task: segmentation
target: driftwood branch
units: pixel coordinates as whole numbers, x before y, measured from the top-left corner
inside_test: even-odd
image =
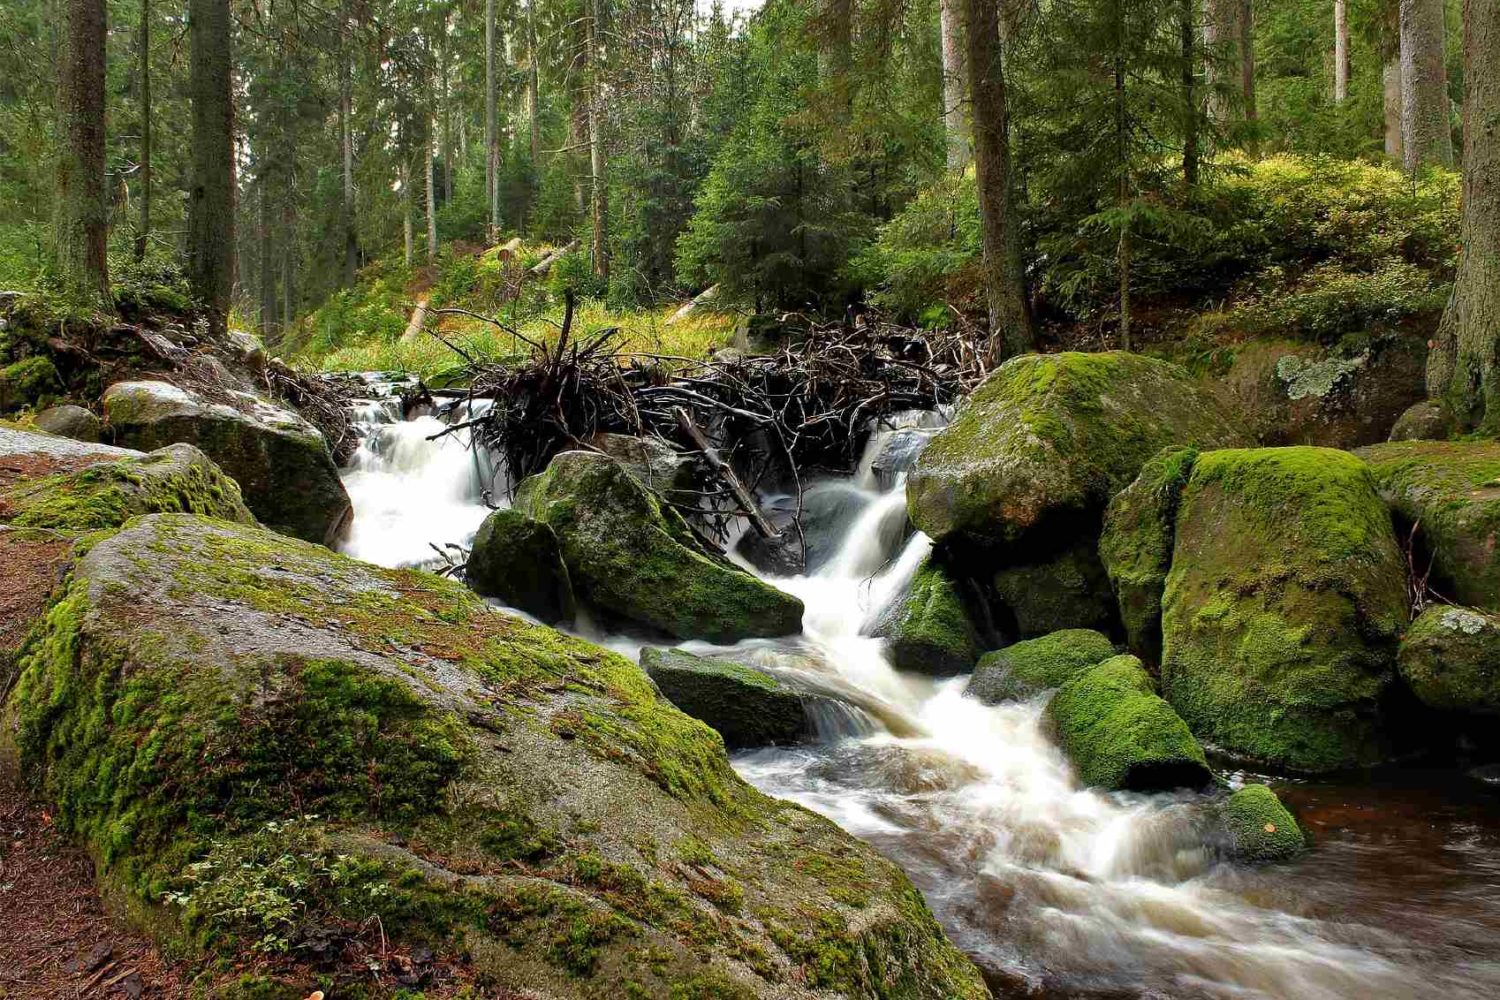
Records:
[[[744,485],[732,467],[727,463],[694,422],[691,416],[685,409],[678,407],[675,411],[675,418],[680,429],[702,454],[716,474],[722,479],[740,505],[741,511],[761,537],[768,539],[780,538],[780,534],[766,519],[754,497]]]

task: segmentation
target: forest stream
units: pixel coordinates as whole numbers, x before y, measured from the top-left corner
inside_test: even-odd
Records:
[[[855,494],[835,555],[810,575],[771,580],[806,603],[802,634],[784,639],[745,641],[734,647],[735,658],[794,678],[800,686],[832,694],[850,708],[817,718],[818,742],[738,753],[732,760],[740,775],[765,793],[799,802],[874,845],[907,871],[954,942],[975,958],[998,997],[1388,998],[1500,996],[1500,818],[1489,786],[1459,772],[1383,772],[1356,785],[1278,782],[1277,789],[1312,837],[1313,847],[1293,864],[1254,869],[1228,864],[1212,844],[1200,795],[1106,793],[1082,787],[1043,727],[1041,700],[988,707],[963,695],[966,677],[937,680],[896,671],[865,626],[910,578],[931,545],[924,534],[907,534],[903,485],[881,493],[869,471],[877,434],[853,478],[811,485]],[[430,414],[401,422],[398,406],[372,400],[358,411],[365,439],[344,477],[356,514],[346,553],[387,566],[433,563],[434,545],[467,544],[487,513],[482,496],[505,503],[504,475],[460,431],[435,439],[447,426]],[[577,633],[635,658],[643,641],[602,631],[581,619]],[[722,652],[722,648],[691,642],[692,652]]]

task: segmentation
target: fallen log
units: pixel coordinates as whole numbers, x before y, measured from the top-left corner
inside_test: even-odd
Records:
[[[409,322],[399,341],[403,343],[412,341],[423,329],[428,308],[429,299],[425,296],[416,303],[410,317]]]
[[[700,293],[676,311],[666,320],[664,325],[670,325],[686,317],[698,308],[712,301],[717,295],[720,286],[714,284]]]
[[[711,444],[694,422],[690,414],[683,408],[677,407],[674,411],[678,426],[701,452],[713,470],[724,482],[759,535],[768,540],[779,539],[780,533],[765,518],[752,494],[746,488],[732,468]]]
[[[532,267],[528,273],[534,277],[540,277],[545,275],[557,261],[567,254],[577,249],[580,245],[579,241],[575,239],[564,246],[553,251]]]

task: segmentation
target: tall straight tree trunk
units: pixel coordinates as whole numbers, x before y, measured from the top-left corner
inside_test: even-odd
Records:
[[[526,11],[527,48],[528,58],[527,79],[527,107],[530,153],[533,170],[539,170],[541,162],[541,142],[539,96],[539,63],[538,42],[535,21],[535,0],[528,0]]]
[[[426,196],[427,255],[430,262],[435,261],[438,251],[438,231],[436,215],[437,205],[435,183],[435,167],[432,154],[432,119],[430,115],[426,119],[427,127],[425,133],[421,159],[423,164]]]
[[[259,267],[259,291],[261,335],[267,344],[272,343],[277,308],[275,270],[272,263],[271,220],[269,186],[265,168],[262,164],[257,173],[258,213],[257,228]]]
[[[1243,114],[1246,121],[1253,122],[1258,119],[1255,79],[1254,29],[1253,5],[1252,0],[1241,0],[1238,18],[1239,38],[1239,62],[1241,99],[1243,103]]]
[[[1384,146],[1386,155],[1396,160],[1404,162],[1403,138],[1403,87],[1401,61],[1398,53],[1386,63],[1383,72],[1384,100]]]
[[[454,191],[454,179],[452,115],[449,73],[450,47],[448,43],[449,23],[446,17],[443,23],[443,36],[438,48],[440,120],[441,124],[440,154],[443,173],[443,195],[445,203],[452,199]]]
[[[589,0],[589,15],[587,19],[585,39],[589,72],[588,101],[588,123],[591,175],[591,252],[594,274],[602,282],[607,283],[609,278],[607,176],[604,136],[601,51],[603,0]]]
[[[231,71],[232,67],[229,0],[189,0],[189,20],[193,135],[192,182],[189,199],[188,274],[191,289],[206,309],[211,331],[222,333],[227,321],[234,276],[234,164]]]
[[[415,225],[414,219],[415,211],[414,179],[412,165],[409,161],[403,168],[402,190],[403,200],[403,237],[404,263],[409,269],[414,263]],[[407,155],[409,160],[414,157],[410,151]]]
[[[971,140],[965,105],[968,82],[965,70],[965,56],[961,13],[958,8],[960,0],[940,0],[940,26],[943,84],[942,94],[948,168],[953,171],[963,171],[971,157]]]
[[[1118,16],[1114,65],[1114,88],[1118,185],[1118,207],[1122,214],[1117,250],[1120,347],[1126,351],[1132,350],[1131,329],[1131,227],[1129,214],[1132,198],[1125,66],[1126,34],[1124,5],[1117,5]]]
[[[151,0],[141,0],[140,21],[138,37],[139,79],[139,98],[141,122],[140,157],[140,197],[138,230],[134,248],[134,256],[137,261],[143,260],[146,252],[151,226],[152,170],[152,128],[153,122],[151,88],[150,34]]]
[[[1452,137],[1444,55],[1445,39],[1444,0],[1400,0],[1400,46],[1403,87],[1402,113],[1404,162],[1407,171],[1414,174],[1429,165],[1453,166]]]
[[[62,6],[65,42],[60,65],[59,92],[59,127],[60,145],[56,173],[56,206],[54,223],[55,259],[58,275],[67,294],[83,305],[104,307],[109,301],[107,258],[108,215],[105,156],[105,68],[106,18],[104,0],[64,0]]]
[[[1477,428],[1489,434],[1500,433],[1500,5],[1492,0],[1464,0],[1464,91],[1462,255],[1453,294],[1428,365],[1428,386],[1431,397],[1445,400],[1463,429]]]
[[[1235,101],[1231,94],[1240,89],[1237,79],[1240,63],[1240,0],[1206,0],[1203,30],[1209,115],[1221,127],[1231,123],[1235,116]]]
[[[1349,93],[1350,65],[1350,36],[1348,18],[1347,0],[1334,0],[1334,101],[1341,104],[1348,100]]]
[[[1199,119],[1200,115],[1198,98],[1196,90],[1197,52],[1196,0],[1180,0],[1179,17],[1181,56],[1181,76],[1183,115],[1183,176],[1185,185],[1191,188],[1198,184],[1200,171]]]
[[[1000,40],[998,0],[962,0],[970,85],[976,181],[982,228],[982,271],[988,309],[991,360],[995,361],[1036,348],[1021,264],[1018,228],[1013,205],[1002,45]]]
[[[342,199],[341,206],[344,235],[343,287],[350,287],[355,283],[359,254],[353,164],[352,87],[352,74],[347,53],[341,53],[340,109],[339,116],[341,135],[342,169]]]
[[[500,227],[499,188],[499,155],[497,37],[496,0],[486,0],[486,53],[485,57],[486,75],[485,116],[486,172],[486,194],[488,209],[490,242],[494,243],[498,238]]]

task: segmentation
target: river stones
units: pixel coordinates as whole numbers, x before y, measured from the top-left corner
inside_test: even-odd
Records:
[[[945,938],[908,879],[870,847],[805,809],[761,795],[736,776],[715,733],[667,704],[638,667],[614,653],[490,609],[461,585],[417,570],[384,570],[257,527],[179,514],[142,516],[112,536],[95,540],[26,650],[7,725],[30,785],[53,806],[57,828],[83,842],[120,904],[154,913],[147,931],[205,949],[209,958],[243,962],[273,917],[235,887],[275,877],[288,891],[299,920],[279,930],[293,951],[376,927],[396,954],[423,946],[501,989],[562,998],[653,996],[981,998],[988,995],[976,968]]]
[[[33,424],[39,429],[48,433],[89,443],[100,442],[102,425],[98,417],[85,408],[70,404],[62,404],[42,410],[33,416]]]
[[[1466,605],[1500,612],[1500,441],[1403,441],[1372,446],[1357,452],[1370,466],[1382,496],[1388,502],[1405,531],[1416,525],[1420,565],[1426,566],[1425,556],[1431,559],[1432,585],[1444,596]]]
[[[664,695],[677,708],[711,727],[721,735],[727,748],[733,750],[794,743],[811,734],[801,696],[769,672],[728,660],[693,655],[681,650],[647,647],[641,651],[640,663]]]
[[[1138,658],[1127,654],[1112,657],[1079,673],[1062,685],[1047,705],[1045,717],[1085,785],[1114,790],[1151,791],[1184,787],[1201,788],[1212,780],[1203,751],[1181,718],[1155,692],[1153,682]]]
[[[870,630],[874,636],[886,639],[891,662],[896,668],[937,676],[950,676],[971,670],[981,649],[978,630],[971,619],[957,585],[930,556],[920,566],[908,587],[877,617]]]
[[[63,386],[59,373],[51,360],[44,355],[35,355],[0,367],[0,412],[6,412],[26,406],[46,405],[63,392]]]
[[[1237,790],[1224,802],[1221,815],[1229,837],[1231,854],[1235,860],[1248,864],[1278,863],[1292,860],[1306,848],[1305,839],[1295,819],[1269,787],[1262,784],[1252,784]]]
[[[353,509],[325,440],[317,429],[294,413],[246,393],[225,389],[222,400],[213,400],[163,381],[118,382],[107,390],[102,400],[106,419],[117,443],[148,450],[183,441],[198,447],[239,483],[247,505],[267,527],[309,541],[332,545],[346,528]]]
[[[920,455],[907,480],[907,499],[912,522],[938,542],[960,537],[991,546],[1029,541],[1061,525],[1080,522],[1096,531],[1105,504],[1134,478],[1148,458],[1170,444],[1221,446],[1239,442],[1241,435],[1218,400],[1176,365],[1123,352],[1024,355],[1006,362],[973,393],[948,428],[937,434]]]
[[[1084,629],[1068,629],[1016,643],[1002,649],[984,654],[980,659],[964,693],[988,705],[1030,698],[1044,691],[1059,687],[1080,672],[1117,655],[1118,650],[1110,639],[1100,632]]]
[[[1400,674],[1417,698],[1427,706],[1439,710],[1491,714],[1500,714],[1500,617],[1471,608],[1435,605],[1424,610],[1409,627],[1400,644],[1397,662]]]
[[[465,580],[478,593],[496,598],[549,624],[572,619],[576,608],[571,582],[556,536],[549,525],[531,518],[512,508],[493,511],[484,521],[476,534],[465,570]]]
[[[1199,452],[1194,448],[1170,447],[1150,458],[1134,481],[1112,499],[1106,510],[1099,546],[1100,557],[1116,599],[1129,650],[1150,663],[1158,663],[1161,655],[1161,599],[1172,557],[1178,501]]]
[[[1083,535],[1059,551],[1021,557],[994,570],[991,576],[991,593],[1004,609],[1001,616],[1019,637],[1036,637],[1060,630],[1077,628],[1112,631],[1116,628],[1117,613],[1107,574],[1100,562],[1094,537]]]
[[[592,436],[588,442],[589,446],[617,460],[633,475],[645,485],[672,500],[677,493],[688,494],[695,488],[695,464],[692,459],[678,452],[667,442],[653,435],[636,436],[624,434],[602,432]]]
[[[1299,447],[1205,452],[1193,466],[1178,506],[1173,556],[1163,599],[1162,693],[1198,736],[1226,753],[1245,760],[1303,772],[1320,772],[1375,763],[1388,757],[1381,710],[1395,679],[1395,642],[1406,621],[1405,566],[1386,510],[1367,466],[1352,454],[1328,449]]]
[[[680,516],[613,459],[595,452],[565,452],[554,458],[545,471],[526,480],[516,494],[515,509],[549,525],[556,534],[575,590],[586,602],[629,621],[649,626],[681,639],[703,639],[724,643],[757,636],[781,636],[801,631],[802,603],[707,551]]]

